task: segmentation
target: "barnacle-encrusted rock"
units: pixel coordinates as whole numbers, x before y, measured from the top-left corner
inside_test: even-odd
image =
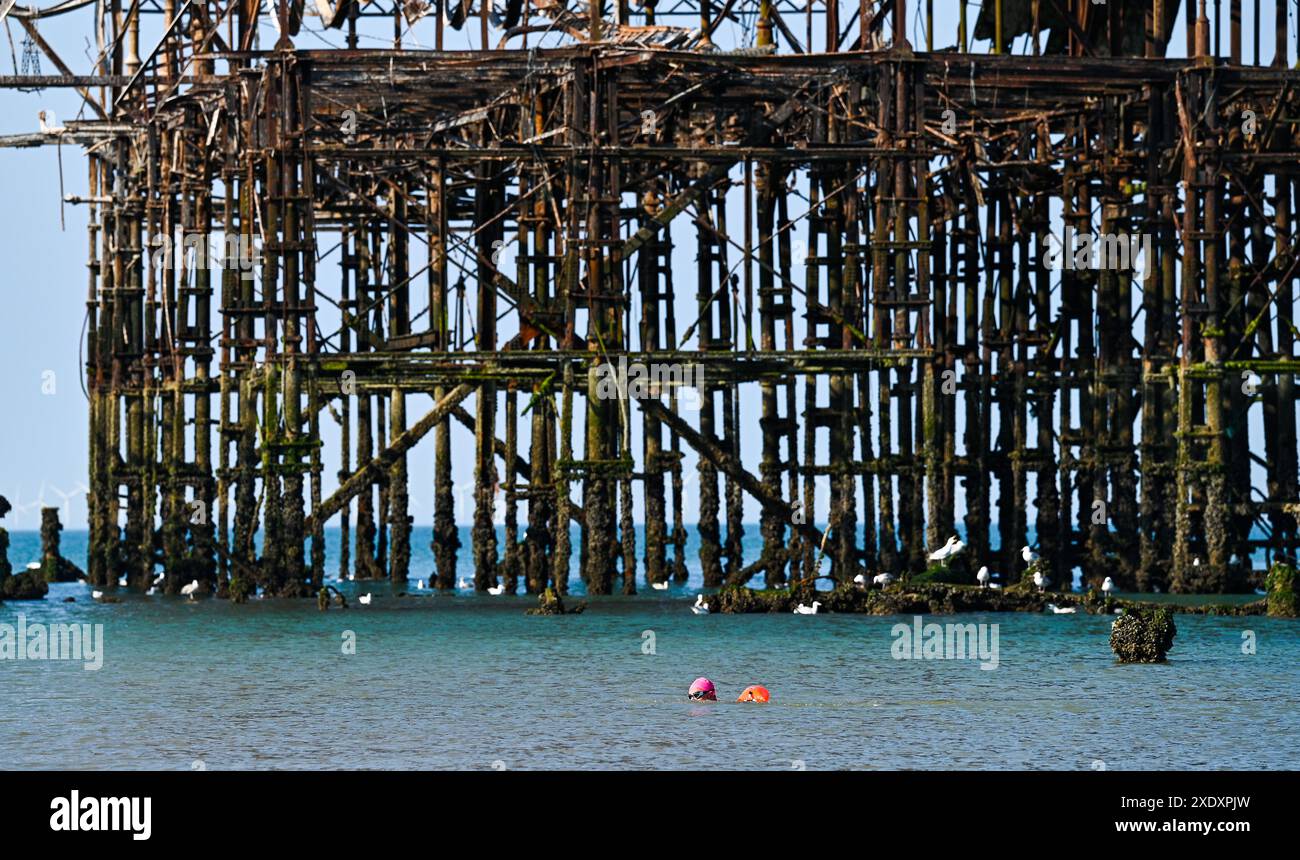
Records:
[[[1170,610],[1164,607],[1155,609],[1128,609],[1112,623],[1110,646],[1122,663],[1156,663],[1165,661],[1167,653],[1172,646],[1177,631]]]
[[[42,548],[41,573],[46,582],[74,582],[85,577],[85,573],[76,565],[61,555],[60,546],[60,533],[63,527],[58,518],[58,508],[44,507],[41,511],[41,520],[40,533]]]

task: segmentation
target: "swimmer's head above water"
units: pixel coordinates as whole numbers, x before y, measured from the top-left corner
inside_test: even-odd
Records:
[[[688,697],[693,700],[701,700],[716,701],[716,690],[714,684],[708,679],[704,677],[699,677],[691,685],[688,692]]]

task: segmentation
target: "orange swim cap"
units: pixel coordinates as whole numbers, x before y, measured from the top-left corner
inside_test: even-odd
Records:
[[[760,685],[751,685],[745,689],[737,700],[737,702],[756,702],[765,703],[770,700],[770,693],[766,688]]]

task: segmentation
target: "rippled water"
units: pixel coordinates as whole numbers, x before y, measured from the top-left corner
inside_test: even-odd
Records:
[[[925,620],[999,624],[999,668],[984,672],[975,660],[894,660],[891,630],[902,619],[841,615],[693,616],[694,588],[594,600],[581,616],[525,617],[533,598],[460,594],[399,597],[389,585],[369,583],[344,590],[373,592],[373,605],[320,613],[312,601],[253,601],[246,605],[131,595],[118,604],[95,604],[82,584],[53,585],[47,601],[0,604],[0,621],[103,623],[106,656],[99,672],[72,662],[0,661],[0,768],[702,768],[828,768],[1085,769],[1227,769],[1300,767],[1300,754],[1288,740],[1300,729],[1300,626],[1275,619],[1177,616],[1178,636],[1167,666],[1116,666],[1107,644],[1109,617],[1001,614]],[[701,673],[714,679],[724,700],[751,683],[765,684],[774,694],[770,705],[688,702],[685,688]],[[1255,633],[1257,654],[1242,654],[1243,630]],[[356,654],[341,654],[345,631],[355,633]],[[14,562],[26,561],[20,534]]]

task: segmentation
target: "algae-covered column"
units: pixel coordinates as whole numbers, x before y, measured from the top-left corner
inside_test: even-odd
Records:
[[[1057,389],[1054,378],[1056,345],[1052,335],[1055,325],[1052,315],[1052,271],[1048,266],[1051,199],[1048,186],[1034,194],[1030,215],[1034,293],[1032,299],[1033,326],[1029,335],[1036,347],[1034,361],[1035,385],[1032,392],[1037,432],[1036,441],[1036,512],[1035,531],[1040,557],[1055,561],[1061,556],[1060,493],[1058,487],[1058,474],[1054,455],[1055,435],[1052,418],[1056,411]],[[1034,144],[1036,157],[1047,158],[1052,148],[1049,125],[1045,120],[1037,124]]]
[[[667,514],[664,477],[668,460],[663,453],[663,426],[654,414],[643,410],[643,484],[645,528],[645,581],[651,585],[667,582]],[[664,286],[671,264],[671,247],[657,241],[657,236],[639,250],[637,262],[638,286],[641,298],[640,345],[643,352],[657,352],[664,348],[661,321],[663,310],[661,301],[672,302],[671,289]],[[658,212],[661,196],[655,183],[642,195],[639,215],[642,228]]]
[[[893,475],[884,461],[892,459],[893,441],[892,368],[886,361],[876,375],[877,399],[875,406],[877,421],[875,441],[869,441],[864,437],[864,448],[875,447],[879,456],[873,459],[879,542],[878,564],[886,572],[901,573],[900,564],[905,565],[907,561],[899,556],[895,512]],[[871,255],[871,342],[874,350],[883,356],[892,346],[893,320],[893,298],[890,278],[889,229],[892,222],[891,200],[895,192],[891,165],[882,155],[875,164],[881,178],[877,185],[872,206]],[[888,103],[892,97],[884,75],[877,87],[877,121],[883,130],[882,144],[892,138],[893,127]],[[811,568],[811,547],[805,546],[805,576]],[[805,489],[805,508],[812,524],[810,494]],[[803,444],[810,447],[816,440],[806,429]]]
[[[981,218],[980,191],[973,178],[971,162],[977,155],[968,143],[955,158],[958,194],[963,214],[959,227],[955,226],[951,234],[961,263],[960,281],[964,321],[959,352],[963,362],[962,380],[958,388],[962,395],[964,410],[964,445],[967,467],[963,474],[963,485],[967,511],[965,519],[966,531],[965,540],[974,559],[988,556],[990,519],[988,494],[989,482],[985,464],[987,412],[982,394],[986,386],[985,375],[979,347],[981,335],[980,273],[981,269],[980,228]],[[1004,575],[1012,579],[1008,570]]]
[[[448,284],[448,224],[446,190],[446,157],[440,156],[432,165],[430,183],[426,191],[428,199],[428,279],[430,314],[429,325],[433,350],[449,353],[456,347],[451,336]],[[461,545],[455,517],[455,503],[452,479],[452,456],[450,420],[442,419],[434,428],[434,485],[432,543],[438,590],[454,589],[456,581],[457,551]],[[434,389],[434,401],[440,401],[448,394],[446,386],[438,385]]]
[[[1204,344],[1205,369],[1203,403],[1206,436],[1203,523],[1206,554],[1195,587],[1199,592],[1222,592],[1227,584],[1232,522],[1232,500],[1227,489],[1233,451],[1229,444],[1225,410],[1230,401],[1226,395],[1224,362],[1231,349],[1225,342],[1224,319],[1225,306],[1221,281],[1224,180],[1219,143],[1218,88],[1211,76],[1198,77],[1198,84],[1205,87],[1203,100],[1197,99],[1204,121],[1198,159],[1203,165],[1202,181],[1204,232],[1203,281],[1205,317],[1201,332]],[[1248,438],[1238,443],[1241,450],[1248,450]]]
[[[580,199],[571,202],[581,224],[573,224],[572,239],[581,238],[581,255],[585,263],[583,299],[588,309],[587,348],[590,355],[585,384],[586,406],[583,498],[586,520],[584,529],[582,570],[591,594],[609,594],[612,589],[617,541],[614,476],[620,466],[615,461],[619,443],[619,412],[622,394],[621,385],[610,385],[610,376],[619,372],[613,365],[622,349],[619,299],[614,293],[615,278],[604,252],[605,238],[616,226],[608,221],[602,201],[609,194],[604,161],[591,152],[584,164],[576,165],[575,188]],[[604,99],[609,95],[585,62],[574,66],[572,121],[582,132],[582,145],[595,145],[604,114]]]
[[[711,236],[715,244],[714,260],[716,277],[710,282],[716,284],[713,304],[717,315],[716,338],[711,349],[735,352],[737,337],[735,313],[738,302],[738,277],[730,271],[727,250],[727,193],[721,189],[713,197],[712,225]],[[729,474],[723,480],[722,508],[725,516],[726,532],[723,544],[724,576],[738,576],[744,565],[743,552],[743,493],[741,487]],[[720,385],[722,416],[722,434],[725,450],[733,456],[740,458],[740,438],[738,424],[738,396],[736,383],[729,372]]]
[[[506,426],[505,449],[505,483],[503,488],[505,497],[504,523],[505,527],[505,549],[502,565],[502,573],[507,594],[517,593],[519,575],[522,563],[518,524],[518,476],[515,467],[518,455],[518,404],[516,387],[512,382],[505,392],[505,422]]]
[[[305,173],[311,169],[300,152],[310,69],[307,63],[286,62],[279,75],[280,103],[284,110],[277,167],[281,208],[280,247],[274,250],[281,255],[281,297],[284,325],[282,466],[283,470],[283,492],[281,499],[283,553],[280,557],[282,569],[279,592],[285,596],[306,596],[304,473],[307,467],[302,451],[311,442],[303,438],[303,370],[313,334],[310,309],[314,304],[310,267],[314,258],[311,230],[310,197],[304,206],[302,192],[312,190],[303,182]]]
[[[623,182],[623,160],[615,152],[614,157],[602,158],[600,162],[602,179],[599,198],[600,238],[599,251],[605,268],[603,289],[609,300],[608,314],[611,322],[611,341],[607,347],[626,357],[632,339],[627,329],[630,302],[621,253]],[[618,550],[623,582],[623,594],[636,594],[636,534],[633,519],[633,497],[632,484],[635,466],[632,448],[632,399],[628,387],[630,380],[623,381],[615,405],[615,427],[610,429],[611,447],[617,453],[616,462],[612,464],[617,480],[618,504]],[[620,121],[620,92],[619,77],[615,72],[603,75],[599,104],[603,107],[599,120],[602,129],[617,129]],[[612,134],[612,144],[617,151],[620,141],[618,134]],[[616,485],[611,481],[611,493]]]
[[[1180,88],[1185,102],[1180,107],[1183,137],[1196,145],[1185,148],[1183,176],[1187,192],[1182,233],[1184,245],[1182,283],[1182,350],[1179,368],[1177,499],[1171,591],[1190,592],[1220,590],[1227,560],[1227,500],[1225,496],[1226,454],[1222,402],[1222,368],[1219,296],[1218,235],[1220,183],[1216,153],[1201,123],[1190,119],[1196,116],[1214,117],[1213,80],[1206,69],[1186,70]]]
[[[190,538],[189,557],[192,577],[210,584],[217,579],[216,548],[216,510],[217,488],[213,472],[212,453],[213,432],[211,363],[215,353],[210,345],[212,336],[212,264],[198,266],[193,274],[194,326],[188,328],[195,375],[193,401],[194,443],[194,474],[191,503],[186,507]],[[210,164],[197,140],[190,150],[198,180],[188,179],[186,183],[193,188],[192,201],[195,221],[211,255],[211,238],[213,227],[212,194],[213,179]],[[246,270],[243,264],[251,258],[244,249],[236,247],[232,256],[232,243],[227,239],[223,252],[222,269],[234,267],[242,275]],[[179,455],[183,460],[185,447],[183,430],[178,441]]]
[[[558,528],[568,533],[569,519],[557,522],[556,516],[554,388],[560,372],[558,364],[545,379],[533,382],[529,390],[530,399],[525,409],[530,421],[529,451],[531,470],[527,489],[528,509],[522,562],[526,593],[543,593],[551,576],[552,555]],[[537,306],[553,310],[546,317],[548,325],[535,331],[533,350],[548,353],[559,345],[555,340],[564,330],[556,323],[563,320],[562,314],[554,312],[557,302],[551,282],[559,271],[559,256],[551,254],[557,231],[552,227],[547,202],[550,180],[546,165],[521,170],[520,197],[533,192],[532,199],[523,205],[520,218],[518,262],[519,282],[522,289],[531,291]],[[533,96],[533,109],[520,119],[530,136],[545,133],[545,115],[540,96]]]
[[[775,244],[774,237],[777,190],[782,178],[775,163],[762,161],[754,171],[753,193],[757,200],[757,240],[759,335],[759,349],[764,353],[776,351],[778,317],[789,312],[789,305],[777,305]],[[766,491],[774,497],[782,497],[781,440],[783,436],[776,381],[765,377],[760,382],[762,447],[759,471]],[[764,578],[766,587],[773,588],[785,581],[786,555],[786,521],[775,511],[764,507],[760,512],[760,529],[763,539]]]
[[[560,449],[555,471],[555,489],[557,504],[555,543],[551,574],[552,586],[558,594],[567,594],[571,557],[569,481],[572,460],[573,400],[575,377],[573,362],[566,359],[563,363],[561,387],[561,400],[559,424],[559,441]],[[566,284],[566,293],[573,284]],[[584,523],[583,534],[587,531]]]
[[[123,546],[123,565],[129,584],[143,589],[152,577],[153,529],[152,446],[147,444],[153,437],[151,414],[153,372],[152,361],[145,362],[147,317],[142,272],[144,261],[139,208],[127,204],[128,198],[139,193],[139,177],[129,169],[130,160],[125,149],[119,152],[118,168],[124,189],[116,235],[118,300],[121,316],[115,323],[116,330],[123,333],[117,349],[122,365],[123,398],[126,402],[125,445],[126,449],[124,482],[128,488],[127,515]],[[118,584],[113,577],[108,584],[111,588]]]
[[[1168,358],[1174,351],[1173,326],[1177,246],[1173,220],[1174,188],[1163,184],[1160,168],[1161,153],[1168,151],[1174,139],[1169,119],[1170,87],[1153,85],[1147,111],[1148,156],[1146,162],[1142,222],[1151,237],[1152,259],[1148,259],[1142,289],[1145,309],[1141,359],[1140,488],[1138,515],[1138,561],[1134,585],[1141,591],[1168,587],[1169,547],[1173,538],[1170,513],[1174,496],[1169,486],[1171,462],[1167,439],[1171,437],[1167,402],[1171,395]]]
[[[59,520],[57,508],[43,507],[41,511],[40,535],[42,549],[41,572],[45,582],[73,582],[86,576],[81,569],[62,556],[60,549],[60,533],[64,527]],[[5,562],[0,557],[0,565]],[[8,504],[1,499],[0,503]],[[0,555],[4,551],[0,547]]]
[[[115,396],[110,386],[112,358],[110,348],[114,336],[111,330],[112,258],[109,242],[112,207],[110,203],[111,183],[109,162],[98,154],[88,157],[89,171],[88,257],[89,287],[86,322],[86,382],[89,399],[88,454],[89,473],[88,510],[89,519],[88,580],[92,585],[101,586],[114,578],[118,548],[118,504],[116,484],[112,480],[112,466],[118,452],[113,448],[109,417],[115,413]],[[103,204],[96,199],[105,197]]]
[[[700,542],[699,559],[705,587],[717,587],[723,583],[721,532],[719,521],[720,503],[717,468],[708,458],[700,456],[696,458],[699,495],[697,526]],[[715,348],[714,304],[716,239],[709,229],[706,215],[697,225],[696,235],[697,249],[697,344],[699,352],[706,353]],[[707,373],[697,402],[700,406],[698,421],[699,430],[706,438],[716,436],[717,385]],[[709,171],[708,163],[697,163],[690,168],[689,175],[696,181]],[[700,207],[705,214],[712,208],[713,194],[706,191]],[[708,139],[703,130],[695,130],[695,139],[699,145],[707,145]]]
[[[474,474],[475,502],[472,536],[472,545],[475,568],[475,589],[482,591],[497,585],[497,541],[494,523],[495,498],[498,488],[494,447],[497,400],[496,384],[488,379],[477,383]],[[496,166],[491,162],[483,161],[475,165],[474,197],[476,233],[477,269],[476,350],[487,357],[497,349],[496,323],[497,307],[495,268],[491,262],[495,250],[492,243],[498,238],[497,204],[501,198],[496,192]]]
[[[894,349],[924,351],[928,342],[928,317],[918,309],[929,301],[925,251],[930,240],[928,223],[919,207],[920,172],[924,162],[914,155],[920,118],[918,101],[922,98],[923,65],[901,54],[896,64],[891,64],[889,85],[892,89],[889,110],[893,131],[892,140],[898,154],[893,159],[892,211],[893,295],[898,304],[895,309]],[[923,411],[917,397],[922,376],[920,363],[909,358],[900,364],[898,451],[900,462],[921,467],[898,471],[900,535],[903,543],[903,564],[910,570],[921,570],[926,562],[923,495],[925,483]],[[905,47],[905,5],[900,1],[895,8],[894,44]],[[912,220],[917,217],[917,232],[913,237]]]
[[[383,303],[377,299],[379,291],[372,288],[372,275],[378,267],[371,246],[373,223],[372,218],[360,217],[357,225],[356,246],[356,310],[352,317],[358,338],[357,351],[364,353],[378,348]],[[377,562],[377,530],[374,481],[367,479],[365,487],[357,498],[354,574],[357,579],[377,578],[380,574]],[[374,455],[375,424],[372,419],[375,415],[373,391],[357,386],[356,451],[358,467],[371,461]]]
[[[404,183],[392,184],[389,210],[388,301],[389,335],[394,338],[410,335],[410,305],[409,246],[407,220],[407,190]],[[389,580],[398,584],[405,583],[408,576],[411,556],[410,538],[412,521],[409,514],[408,472],[406,454],[396,457],[388,470],[388,522],[390,531]],[[392,386],[389,397],[389,444],[396,442],[407,429],[406,396],[400,386]]]
[[[340,226],[339,246],[340,262],[339,287],[339,310],[343,321],[338,330],[338,352],[346,356],[352,349],[352,326],[348,324],[348,315],[356,312],[357,303],[351,299],[352,286],[355,282],[357,254],[355,246],[359,232],[351,223]],[[340,428],[339,465],[336,478],[339,485],[345,483],[351,475],[353,397],[355,393],[355,370],[352,374],[341,377],[338,384],[338,399],[337,420]],[[345,580],[351,571],[352,514],[352,500],[348,500],[339,513],[338,579]],[[345,175],[348,167],[344,166],[339,171]]]
[[[829,334],[822,346],[835,350],[852,350],[854,342],[850,320],[855,319],[853,285],[856,280],[857,254],[856,247],[857,179],[839,164],[814,171],[812,181],[819,184],[823,201],[820,215],[815,222],[824,234],[826,253],[824,259],[816,252],[809,255],[823,265],[825,277],[825,302]],[[828,411],[825,419],[829,433],[829,473],[830,495],[829,527],[833,532],[832,554],[834,575],[842,582],[850,579],[857,560],[856,484],[854,470],[854,376],[847,373],[834,373],[828,380]],[[840,138],[840,130],[834,120],[828,119],[820,133],[825,135],[827,144],[836,144]],[[846,233],[852,231],[846,250]],[[844,259],[847,249],[850,259]]]

